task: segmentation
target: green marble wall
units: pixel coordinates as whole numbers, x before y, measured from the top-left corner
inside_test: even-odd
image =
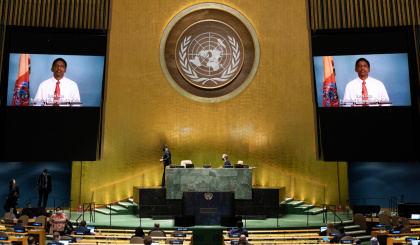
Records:
[[[252,199],[252,169],[222,169],[200,168],[193,168],[189,169],[179,168],[170,168],[166,170],[166,183],[167,181],[166,196],[167,199],[182,199],[183,192],[202,192],[206,191],[213,192],[235,192],[235,199]]]

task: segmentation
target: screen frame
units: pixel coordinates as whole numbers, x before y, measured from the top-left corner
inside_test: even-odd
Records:
[[[312,54],[311,58],[313,77],[313,101],[316,112],[317,144],[317,159],[331,162],[344,161],[394,162],[398,161],[417,162],[420,154],[415,149],[420,146],[419,137],[419,83],[417,65],[417,53],[413,27],[396,27],[394,28],[368,28],[337,30],[317,30],[311,32],[312,48]],[[313,64],[313,57],[320,56],[354,55],[373,54],[387,54],[390,53],[407,53],[409,69],[411,106],[367,107],[336,107],[332,108],[318,107],[318,96],[316,88],[315,71]],[[357,140],[367,133],[369,139],[375,144],[388,143],[384,149],[376,145],[371,151],[358,151],[357,145],[363,143]],[[344,119],[356,119],[360,117],[366,117],[367,121],[373,124],[366,127],[360,127],[354,125],[363,125],[363,121],[357,120],[353,122]],[[386,139],[385,134],[383,130],[391,130],[391,137]],[[401,154],[392,151],[393,146],[403,150]],[[393,119],[391,115],[401,116],[403,122]],[[338,123],[329,122],[338,118]],[[383,126],[380,125],[382,118],[385,122]],[[353,123],[353,128],[347,127]],[[402,127],[401,133],[397,132]],[[334,137],[339,140],[334,141]]]
[[[0,109],[0,161],[94,161],[100,159],[101,155],[103,109],[106,85],[105,79],[107,68],[108,30],[93,30],[27,27],[13,26],[7,26],[3,38],[4,46],[1,81],[3,81],[0,85]],[[7,87],[10,53],[50,54],[104,56],[104,67],[102,77],[102,88],[100,94],[100,107],[31,107],[7,106]],[[11,152],[9,145],[19,145],[18,138],[25,139],[32,146],[26,148],[26,154],[18,154],[13,148]],[[27,117],[37,124],[42,120],[46,126],[36,127],[29,124],[23,126],[31,128],[25,131],[19,130],[23,125],[20,121],[27,121]],[[57,120],[62,125],[57,125],[55,131],[49,128],[48,122],[53,122]],[[56,137],[57,127],[59,132],[64,134]],[[45,137],[50,139],[40,139],[40,135]],[[14,120],[18,122],[19,126],[15,125]],[[43,133],[36,132],[39,128]],[[11,136],[10,131],[16,133]],[[59,115],[55,120],[56,115]]]

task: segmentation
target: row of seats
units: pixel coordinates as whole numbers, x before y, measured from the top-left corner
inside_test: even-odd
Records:
[[[258,241],[264,242],[268,241],[275,242],[292,242],[307,243],[319,243],[323,237],[318,235],[319,229],[306,229],[302,230],[252,230],[248,231],[250,235],[249,238],[254,243]],[[108,240],[117,240],[120,242],[124,242],[121,240],[129,239],[129,243],[134,244],[142,244],[143,239],[139,237],[129,238],[132,234],[127,233],[128,230],[122,229],[112,229],[108,230],[104,229],[98,229],[96,234],[100,233],[103,235],[73,235],[77,238],[83,238],[77,243],[84,243],[95,242],[91,239],[98,241],[105,239]],[[166,232],[167,234],[171,233],[171,237],[164,237],[164,234],[158,231],[152,231],[151,235],[154,239],[165,239],[167,243],[178,240],[178,239],[190,241],[192,237],[176,238],[177,234],[186,234],[181,231]],[[235,241],[239,238],[229,237],[225,231],[224,241]],[[61,239],[66,239],[66,237],[62,237]],[[330,240],[333,237],[329,236]],[[191,235],[191,231],[186,231],[190,233]],[[112,234],[118,234],[116,235],[110,235]]]
[[[46,223],[47,217],[43,215],[39,215],[41,216],[35,217],[37,218],[31,221],[34,223],[41,223],[44,228]],[[16,216],[12,213],[6,212],[3,218],[3,220],[7,223],[12,220],[16,218]],[[21,215],[18,219],[18,220],[22,220],[22,225],[26,226],[27,225],[28,225],[30,219],[28,215]]]
[[[130,237],[135,234],[121,233],[127,230],[120,230],[122,232],[118,232],[119,230],[113,229],[114,235],[108,234],[104,235],[103,233],[96,233],[96,235],[78,235],[72,234],[78,241],[78,243],[91,243],[100,242],[104,240],[109,241],[109,240],[118,241],[125,243],[136,244],[143,244],[143,238],[139,237]],[[191,240],[191,236],[186,236],[187,234],[182,231],[177,230],[172,232],[167,232],[172,236],[166,237],[162,231],[157,230],[151,232],[150,235],[154,240],[164,240],[165,244],[169,244],[173,242],[178,241]],[[62,236],[60,240],[72,240],[72,238],[68,236]],[[101,230],[102,232],[105,230]]]
[[[319,229],[302,229],[300,230],[248,230],[248,235],[247,239],[253,244],[275,244],[279,243],[283,244],[287,244],[291,243],[296,244],[315,244],[330,243],[323,240],[324,236],[318,236]],[[228,231],[224,231],[224,244],[231,244],[237,242],[239,238],[230,236]],[[333,236],[327,236],[326,239],[331,239]]]
[[[391,225],[396,226],[398,221],[400,218],[398,215],[394,215],[390,216],[386,213],[382,213],[378,215],[379,224],[385,225],[386,226]],[[354,215],[354,224],[359,225],[361,229],[367,230],[366,229],[368,228],[365,216],[362,214],[358,213]],[[410,225],[409,221],[407,218],[401,217],[402,221],[403,219],[403,225],[406,226]]]

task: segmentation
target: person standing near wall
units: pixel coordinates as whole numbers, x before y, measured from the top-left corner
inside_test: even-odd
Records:
[[[41,207],[41,201],[43,197],[43,207],[45,208],[47,204],[49,192],[50,194],[52,190],[51,179],[51,175],[48,174],[48,170],[46,169],[44,169],[42,174],[39,176],[37,185],[38,187],[39,196],[38,207]]]
[[[164,171],[163,169],[162,184],[162,188],[164,188],[165,184],[165,175],[166,167],[172,164],[171,161],[171,154],[169,150],[167,145],[163,145],[164,156],[159,160],[163,163]]]
[[[15,179],[11,179],[9,182],[9,192],[6,199],[6,203],[4,206],[5,211],[8,212],[9,212],[12,207],[13,209],[13,213],[17,216],[16,206],[17,206],[20,195],[19,187],[16,183],[16,181]]]

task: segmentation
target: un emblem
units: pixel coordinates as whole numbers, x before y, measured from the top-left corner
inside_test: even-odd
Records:
[[[176,59],[179,72],[181,72],[184,78],[193,85],[199,87],[206,89],[212,89],[221,87],[229,83],[238,75],[243,63],[244,56],[242,42],[240,38],[232,28],[226,24],[218,21],[209,20],[196,23],[189,27],[180,37],[177,44]]]
[[[204,196],[206,200],[212,200],[213,196],[214,195],[210,192],[206,192],[205,194],[204,192]]]
[[[191,99],[202,102],[213,103],[229,99],[241,93],[251,82],[258,68],[260,52],[258,39],[250,22],[240,12],[225,5],[213,3],[202,3],[184,9],[169,22],[162,35],[159,51],[160,61],[163,73],[172,86],[181,94]]]

